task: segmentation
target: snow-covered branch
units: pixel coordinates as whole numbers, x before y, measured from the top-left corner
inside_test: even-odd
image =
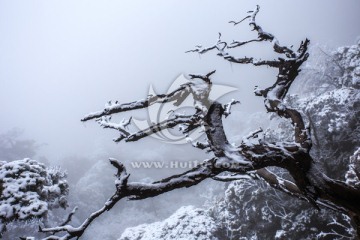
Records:
[[[162,122],[153,125],[148,128],[144,129],[132,134],[128,135],[125,139],[126,142],[130,142],[139,140],[152,134],[154,134],[163,130],[166,129],[172,128],[178,125],[182,124],[188,126],[194,127],[195,126],[197,127],[201,125],[201,115],[197,114],[193,114],[195,115],[175,115],[172,117]],[[186,133],[190,131],[190,128],[184,128],[182,133]],[[115,140],[116,142],[119,140]]]
[[[263,130],[261,127],[259,128],[258,129],[254,131],[249,133],[246,137],[246,139],[257,138],[259,133],[263,132]]]
[[[78,209],[78,208],[76,205],[71,212],[70,212],[65,220],[61,225],[60,223],[60,226],[64,226],[68,224],[72,221],[72,218]]]
[[[127,119],[129,120],[123,119],[119,124],[110,122],[111,118],[111,116],[102,116],[102,117],[96,120],[103,128],[108,128],[118,130],[120,133],[120,137],[114,140],[115,141],[117,142],[125,138],[127,138],[130,134],[126,129],[130,124],[132,118]]]
[[[197,74],[189,74],[189,75],[191,78],[192,79],[198,78],[201,79],[210,84],[211,83],[210,76],[214,74],[217,71],[215,70],[212,71],[205,75]]]
[[[212,177],[213,180],[224,182],[229,182],[239,180],[245,180],[254,179],[254,175],[253,177],[252,174],[248,174],[249,173],[245,174],[236,174],[224,175]]]
[[[210,148],[210,144],[208,142],[190,141],[193,147],[198,148],[202,150],[209,148]],[[210,149],[209,151],[211,151]]]
[[[91,113],[84,116],[80,121],[87,121],[92,119],[96,119],[101,117],[122,112],[135,110],[138,109],[146,108],[153,104],[158,103],[174,102],[175,107],[176,106],[180,105],[183,100],[189,95],[190,83],[188,84],[182,84],[179,88],[168,94],[154,95],[150,95],[145,99],[128,103],[121,104],[117,101],[113,102],[108,102],[105,107],[104,110]]]
[[[294,58],[297,55],[291,49],[285,46],[280,46],[279,42],[275,36],[270,33],[264,31],[261,26],[256,23],[256,16],[260,10],[260,6],[258,4],[255,10],[250,13],[252,13],[249,17],[249,25],[253,27],[253,31],[254,30],[258,32],[258,39],[262,41],[269,41],[273,43],[273,47],[276,53],[283,53],[288,57]]]
[[[197,45],[196,44],[195,49],[189,50],[184,53],[187,53],[192,52],[196,52],[200,54],[203,54],[209,51],[216,49],[220,52],[223,52],[226,47],[227,47],[227,43],[222,41],[221,38],[221,33],[219,33],[217,41],[214,45],[206,48],[202,48],[204,47],[201,45]]]
[[[239,103],[241,102],[233,99],[230,101],[230,102],[224,105],[224,116],[226,117],[230,115],[231,113],[231,109],[232,105],[234,105]]]

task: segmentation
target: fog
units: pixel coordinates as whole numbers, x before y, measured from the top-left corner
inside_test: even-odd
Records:
[[[174,151],[164,143],[151,139],[135,143],[114,143],[111,139],[118,136],[115,131],[101,129],[94,121],[83,123],[79,120],[87,113],[102,109],[108,100],[127,102],[145,98],[151,84],[157,93],[166,92],[173,81],[182,73],[205,73],[217,69],[213,83],[236,87],[238,91],[223,97],[224,102],[234,97],[243,102],[234,111],[253,112],[263,110],[262,101],[253,96],[254,86],[269,83],[275,73],[267,69],[255,69],[249,66],[232,65],[211,53],[201,55],[184,52],[199,44],[206,46],[216,43],[219,31],[226,40],[246,40],[254,36],[246,23],[234,27],[228,21],[242,19],[248,10],[254,9],[257,3],[262,7],[256,21],[267,31],[276,35],[280,42],[297,47],[301,40],[309,38],[313,46],[318,44],[330,48],[354,43],[359,34],[360,2],[356,0],[289,1],[285,0],[241,1],[189,1],[109,1],[17,1],[0,1],[0,134],[16,127],[24,130],[23,138],[33,139],[41,145],[36,156],[45,156],[51,163],[61,165],[61,160],[69,156],[101,157],[122,156],[139,160],[169,159],[174,158]],[[271,53],[256,45],[238,52],[239,56],[273,57]],[[190,146],[170,146],[181,154],[180,149],[190,150]],[[139,111],[133,114],[139,118],[146,118],[146,111]],[[159,170],[162,177],[170,174]],[[203,155],[196,153],[191,158]]]
[[[151,83],[157,92],[165,92],[170,85],[180,73],[205,73],[216,68],[218,72],[214,78],[214,82],[237,86],[240,90],[239,99],[245,103],[239,108],[250,109],[249,105],[257,100],[251,94],[241,90],[252,90],[255,84],[251,81],[256,79],[246,67],[233,66],[215,57],[211,53],[200,57],[196,54],[184,54],[186,50],[192,49],[196,44],[210,45],[216,41],[218,32],[221,31],[225,39],[246,39],[249,33],[247,24],[234,28],[227,21],[241,19],[247,11],[255,7],[254,1],[228,1],[222,4],[215,1],[108,1],[104,2],[92,1],[0,1],[0,85],[1,127],[2,131],[17,127],[25,130],[25,136],[47,145],[41,147],[41,153],[54,160],[67,154],[87,153],[100,144],[108,144],[115,148],[120,147],[110,141],[113,136],[92,123],[83,124],[79,121],[85,113],[101,109],[108,100],[131,101],[144,98]],[[360,19],[358,12],[360,5],[358,0],[345,1],[259,1],[261,8],[258,20],[266,30],[275,33],[281,42],[296,46],[305,36],[313,42],[332,47],[353,43],[358,34],[357,24]],[[241,78],[242,82],[236,80],[237,76]]]

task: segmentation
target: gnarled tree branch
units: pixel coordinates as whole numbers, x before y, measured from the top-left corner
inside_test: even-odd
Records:
[[[210,178],[220,181],[225,181],[243,178],[255,173],[260,178],[269,183],[272,187],[298,198],[309,201],[316,207],[321,206],[345,212],[359,223],[360,209],[360,191],[342,182],[333,180],[322,173],[315,165],[310,153],[312,143],[310,128],[305,125],[302,114],[297,110],[288,107],[283,101],[298,74],[303,63],[307,60],[309,40],[304,40],[295,52],[291,47],[282,46],[273,34],[265,32],[255,20],[260,8],[258,6],[239,22],[231,21],[235,26],[248,18],[250,27],[259,34],[257,38],[246,41],[234,41],[230,44],[221,40],[221,33],[215,45],[205,48],[198,46],[193,50],[188,51],[203,54],[216,49],[219,55],[227,61],[242,64],[251,64],[255,66],[267,66],[279,69],[274,83],[263,90],[256,89],[255,95],[263,97],[266,110],[287,119],[294,125],[294,142],[279,142],[275,143],[262,141],[256,144],[245,140],[238,146],[229,145],[223,125],[223,118],[229,115],[232,102],[225,106],[209,98],[212,84],[210,77],[216,72],[212,71],[206,75],[190,74],[191,82],[182,85],[177,89],[169,94],[150,96],[143,100],[122,104],[110,102],[104,110],[88,114],[81,121],[97,119],[103,127],[117,129],[122,136],[117,140],[136,141],[157,132],[183,124],[188,124],[188,129],[184,133],[199,127],[204,127],[208,143],[204,144],[198,143],[194,145],[200,149],[210,149],[214,156],[189,171],[148,184],[144,183],[128,182],[129,177],[124,166],[116,160],[110,159],[111,164],[117,169],[116,190],[102,208],[91,214],[78,228],[68,225],[51,228],[40,229],[41,232],[56,233],[63,233],[63,237],[51,236],[45,239],[60,239],[65,240],[82,236],[87,227],[99,216],[110,209],[119,201],[124,198],[132,200],[138,200],[153,197],[172,190],[195,185],[206,179]],[[162,122],[156,123],[148,128],[135,133],[130,133],[125,129],[131,122],[125,120],[118,124],[110,123],[109,115],[148,107],[153,104],[172,102],[178,107],[189,94],[193,96],[196,112],[192,115],[183,116],[177,115]],[[256,60],[251,57],[237,58],[229,54],[227,50],[262,41],[271,42],[274,52],[281,55],[275,60]],[[265,167],[276,166],[287,170],[294,181],[285,180],[272,173]],[[230,172],[233,178],[218,174]],[[252,133],[253,138],[258,133]]]

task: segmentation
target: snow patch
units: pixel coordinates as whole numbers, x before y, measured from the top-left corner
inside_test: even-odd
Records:
[[[165,220],[161,222],[157,222],[150,224],[143,224],[136,227],[126,229],[118,240],[170,240],[174,239],[181,240],[219,240],[213,236],[215,231],[218,229],[214,221],[205,210],[197,208],[193,206],[184,206],[177,210],[175,213]]]

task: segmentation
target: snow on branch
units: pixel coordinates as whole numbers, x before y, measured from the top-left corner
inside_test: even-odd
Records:
[[[291,49],[285,46],[280,46],[279,42],[275,36],[271,34],[264,31],[261,26],[256,23],[256,16],[260,10],[260,6],[258,4],[256,8],[250,16],[249,14],[249,25],[253,27],[253,31],[254,30],[258,32],[258,39],[261,41],[270,41],[273,43],[273,47],[276,53],[284,53],[287,57],[292,58],[293,58],[297,55]]]
[[[239,103],[241,102],[233,99],[230,101],[230,102],[224,105],[224,116],[226,117],[230,115],[231,113],[231,109],[232,105],[234,105]]]
[[[109,128],[114,129],[120,132],[120,136],[114,139],[115,143],[124,140],[128,142],[136,141],[148,136],[166,129],[172,128],[180,124],[182,124],[187,127],[183,129],[183,133],[188,133],[196,128],[201,126],[204,118],[211,104],[211,100],[209,99],[212,83],[210,78],[216,71],[214,70],[206,74],[189,74],[190,81],[184,84],[169,94],[150,95],[144,100],[135,101],[130,103],[121,104],[117,101],[113,102],[109,101],[106,105],[104,110],[88,114],[80,121],[86,121],[94,119],[104,128]],[[147,128],[131,134],[126,128],[131,124],[131,118],[127,120],[123,119],[120,123],[114,123],[110,121],[113,114],[144,108],[147,108],[153,104],[159,103],[160,104],[171,102],[176,106],[178,106],[190,95],[192,95],[194,102],[194,108],[196,109],[196,113],[192,115],[183,115],[175,114],[171,117],[161,122],[154,123]]]
[[[233,23],[235,27],[238,23],[239,24],[243,22],[243,21],[251,17],[250,15],[249,15],[245,17],[241,20],[237,22],[235,21],[229,21],[229,23]],[[254,11],[248,11],[248,13],[252,13]]]
[[[256,130],[250,133],[246,136],[246,139],[257,138],[259,133],[263,132],[263,130],[261,127]]]
[[[190,78],[193,79],[197,78],[201,79],[210,84],[211,83],[210,76],[214,74],[217,71],[215,70],[212,71],[205,75],[197,74],[189,74]]]
[[[240,180],[245,180],[254,179],[254,176],[252,174],[248,173],[244,174],[236,174],[224,175],[220,176],[218,175],[211,178],[216,181],[227,182],[235,181]]]
[[[128,111],[139,109],[146,108],[156,103],[163,103],[170,102],[174,101],[174,106],[178,106],[181,102],[189,93],[190,84],[182,84],[179,88],[168,94],[154,95],[150,95],[145,99],[128,103],[121,104],[117,101],[113,102],[108,102],[105,107],[104,110],[91,113],[84,116],[80,121],[88,121],[88,120],[100,118],[100,117],[118,113]]]
[[[201,117],[198,113],[193,115],[175,115],[172,117],[166,120],[156,124],[154,124],[148,128],[144,129],[132,134],[128,135],[125,139],[126,142],[130,142],[139,140],[152,134],[154,134],[163,130],[166,129],[172,128],[180,124],[181,124],[185,125],[189,127],[200,126],[201,122]],[[186,133],[190,131],[190,128],[183,128],[183,133]],[[119,141],[123,139],[122,137]],[[119,140],[115,140],[116,142]]]
[[[221,52],[225,55],[227,55],[223,52],[226,47],[227,47],[227,43],[222,41],[221,38],[221,33],[219,33],[218,36],[217,42],[212,46],[204,49],[202,45],[197,45],[196,44],[195,49],[189,50],[184,53],[195,52],[196,52],[200,54],[203,54],[209,51],[216,49],[220,52]]]
[[[306,151],[310,151],[311,145],[312,146],[310,133],[306,127],[305,127],[303,119],[301,115],[297,110],[288,108],[285,105],[282,101],[286,95],[291,85],[300,72],[300,68],[303,62],[307,60],[309,54],[307,53],[309,42],[308,38],[301,43],[297,51],[295,51],[285,46],[281,46],[274,35],[264,31],[261,26],[256,23],[256,16],[261,8],[258,5],[255,10],[250,12],[250,14],[242,20],[249,19],[249,25],[253,27],[253,30],[258,31],[258,41],[271,41],[273,44],[273,48],[276,53],[285,54],[287,58],[280,57],[276,60],[270,61],[256,61],[252,58],[236,58],[229,55],[223,58],[229,61],[242,64],[265,65],[278,68],[279,73],[278,73],[276,82],[272,86],[260,91],[258,90],[254,93],[258,96],[263,96],[265,101],[265,106],[268,111],[277,113],[279,116],[291,119],[292,123],[295,127],[295,139]],[[237,42],[230,47],[238,47],[251,42],[254,42],[254,39],[249,41],[241,42]]]
[[[72,218],[78,209],[78,208],[76,205],[71,212],[70,212],[65,220],[61,225],[60,223],[60,226],[64,226],[68,224],[72,221]]]
[[[125,129],[130,125],[132,117],[131,119],[131,116],[128,120],[124,119],[119,123],[118,124],[110,122],[111,118],[111,116],[102,116],[102,117],[96,120],[103,128],[109,128],[117,130],[120,132],[120,137],[114,140],[116,142],[128,137],[131,134]]]
[[[257,39],[251,39],[253,40],[244,41],[240,42],[242,41],[237,41],[233,40],[228,46],[229,50],[231,48],[241,47],[239,46],[245,45],[249,43],[256,42],[260,42],[263,40]]]
[[[190,141],[193,147],[198,148],[202,150],[209,148],[210,148],[210,144],[207,142],[201,142],[197,141],[195,142],[191,140]],[[209,151],[211,151],[210,149]]]

